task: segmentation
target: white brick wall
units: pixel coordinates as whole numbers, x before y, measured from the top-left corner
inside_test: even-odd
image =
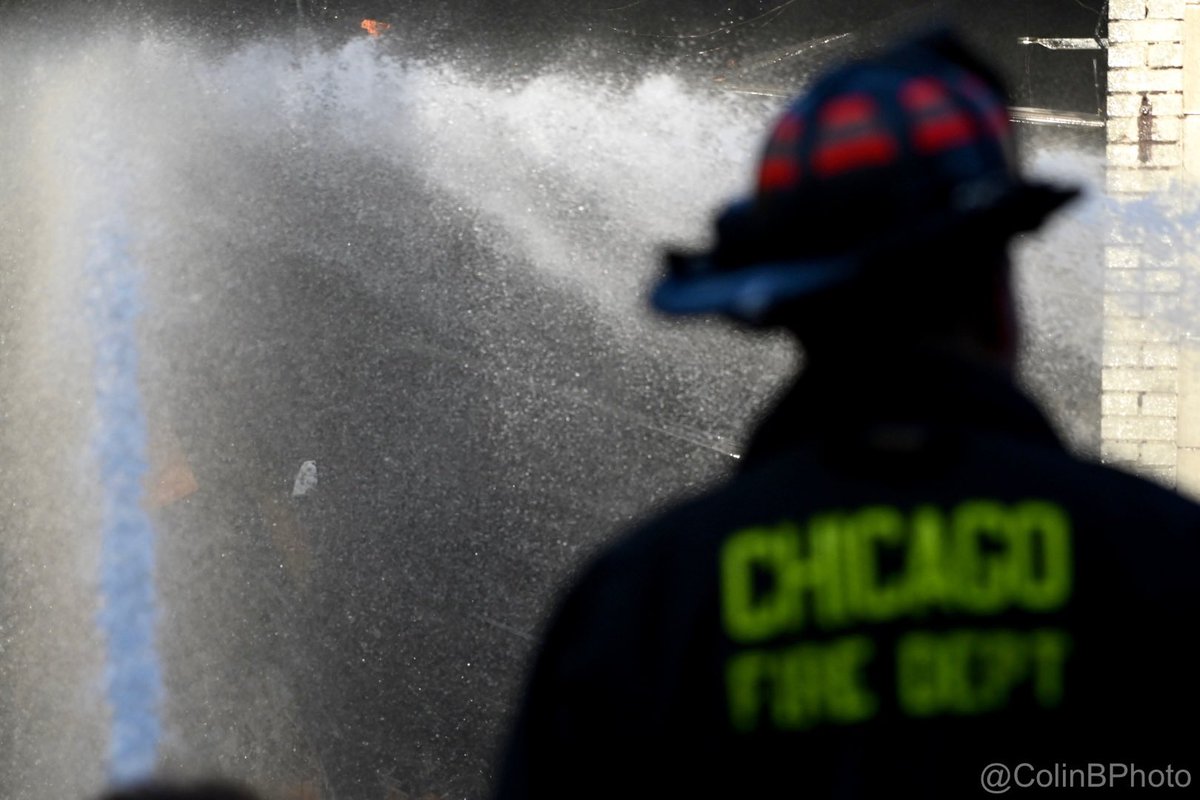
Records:
[[[1134,143],[1121,143],[1109,144],[1107,150],[1107,157],[1109,166],[1122,167],[1138,167],[1143,163],[1149,167],[1175,167],[1182,164],[1182,148],[1178,142],[1159,143],[1155,142],[1147,148],[1148,161],[1140,162],[1141,145]]]
[[[1112,391],[1102,395],[1102,414],[1106,416],[1136,416],[1140,408],[1139,395],[1133,392],[1123,392]]]
[[[1148,247],[1135,230],[1123,230],[1118,223],[1112,228],[1106,253],[1105,312],[1101,413],[1102,459],[1123,464],[1173,486],[1179,473],[1180,396],[1181,376],[1191,376],[1181,365],[1179,344],[1169,326],[1156,324],[1153,319],[1177,309],[1185,275],[1159,247]],[[1120,195],[1136,195],[1166,189],[1175,179],[1185,159],[1184,91],[1193,79],[1185,74],[1185,15],[1189,6],[1200,5],[1200,0],[1110,0],[1107,118],[1108,191]],[[1143,97],[1149,106],[1149,130],[1142,119]],[[1200,459],[1189,456],[1183,466]]]
[[[1107,99],[1107,112],[1110,117],[1136,117],[1140,114],[1141,93],[1114,94],[1110,89],[1110,93]],[[1181,94],[1169,93],[1171,94],[1151,93],[1148,98],[1156,116],[1181,116],[1183,112],[1183,99]]]
[[[1116,342],[1132,342],[1147,343],[1171,342],[1175,340],[1174,334],[1164,327],[1154,325],[1146,319],[1113,317],[1105,327],[1105,333],[1106,339]]]
[[[1166,19],[1137,19],[1137,20],[1111,21],[1108,29],[1110,42],[1120,43],[1125,42],[1143,42],[1147,43],[1162,42],[1182,42],[1182,20]]]
[[[1153,68],[1180,67],[1184,62],[1184,51],[1182,42],[1175,43],[1159,43],[1146,45],[1146,63]],[[1110,67],[1114,66],[1110,59]]]
[[[1145,272],[1144,290],[1148,292],[1177,293],[1182,289],[1183,279],[1182,273],[1177,270],[1149,270]]]
[[[1182,20],[1184,16],[1185,0],[1148,0],[1147,4],[1147,17],[1154,19],[1169,19]]]
[[[1138,416],[1125,417],[1119,416],[1109,416],[1102,419],[1102,439],[1135,442],[1139,445],[1150,442],[1160,443],[1169,442],[1173,445],[1176,434],[1176,423],[1174,418]]]
[[[1114,143],[1137,143],[1140,134],[1137,117],[1128,118],[1109,118],[1108,123],[1108,141]],[[1178,117],[1153,116],[1152,122],[1151,138],[1157,142],[1180,142],[1182,138],[1182,120]]]
[[[1142,443],[1139,448],[1139,463],[1151,467],[1175,467],[1177,456],[1176,447],[1173,441],[1165,443]]]
[[[1170,293],[1168,294],[1158,294],[1146,295],[1142,300],[1142,312],[1152,318],[1166,318],[1179,320],[1178,312],[1181,307],[1181,300],[1178,293]]]
[[[1140,399],[1140,409],[1142,414],[1151,417],[1176,417],[1178,412],[1178,399],[1177,394],[1173,393],[1144,393]]]
[[[1180,367],[1180,350],[1174,342],[1145,343],[1113,341],[1104,341],[1103,367]]]
[[[1102,380],[1106,391],[1127,392],[1152,392],[1157,393],[1174,392],[1177,386],[1176,381],[1177,371],[1173,368],[1162,367],[1154,368],[1104,367],[1102,371]]]
[[[1124,42],[1111,44],[1108,50],[1108,64],[1110,68],[1142,67],[1148,65],[1150,45],[1143,42]]]
[[[1105,343],[1103,354],[1103,366],[1140,366],[1143,358],[1143,346],[1139,343],[1117,342],[1110,341]]]
[[[1140,93],[1182,93],[1184,84],[1183,68],[1139,68],[1124,69],[1110,69],[1108,80],[1108,89],[1110,93],[1137,93],[1140,106]]]
[[[1109,16],[1110,20],[1121,20],[1142,19],[1147,17],[1147,6],[1145,0],[1110,0],[1109,7]]]
[[[1179,363],[1178,347],[1173,344],[1144,344],[1141,348],[1141,364],[1150,367],[1177,367]]]
[[[1188,173],[1195,176],[1200,176],[1200,111],[1184,119],[1184,133],[1182,137],[1184,141],[1184,153],[1185,167]],[[1200,57],[1195,61],[1200,64]]]
[[[1104,461],[1128,464],[1137,463],[1140,453],[1140,446],[1139,442],[1104,440],[1102,443],[1101,456]]]
[[[1141,248],[1116,245],[1107,247],[1106,254],[1107,264],[1110,269],[1135,269],[1140,266],[1141,254]]]
[[[1145,193],[1165,190],[1169,187],[1174,177],[1174,173],[1165,169],[1152,170],[1133,168],[1122,169],[1118,168],[1109,168],[1107,176],[1107,190],[1111,193],[1125,194],[1134,193]]]

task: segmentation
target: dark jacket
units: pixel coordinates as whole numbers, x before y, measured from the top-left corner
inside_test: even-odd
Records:
[[[1101,781],[1125,788],[1185,779],[1177,770],[1195,770],[1196,678],[1192,651],[1197,609],[1196,571],[1200,507],[1148,481],[1076,458],[1064,448],[1037,407],[1002,374],[940,356],[922,355],[873,366],[808,370],[756,432],[740,472],[720,488],[670,511],[608,549],[585,570],[551,619],[501,771],[498,798],[892,797],[985,796],[980,779],[1002,783],[1006,767],[1015,794]]]

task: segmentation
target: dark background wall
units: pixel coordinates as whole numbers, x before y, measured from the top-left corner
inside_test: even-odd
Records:
[[[1018,43],[1020,37],[1092,37],[1106,34],[1102,0],[937,0],[652,0],[618,3],[607,0],[452,0],[118,0],[58,0],[0,0],[0,14],[12,19],[60,18],[65,9],[90,17],[120,15],[148,25],[193,30],[216,39],[236,39],[261,33],[265,27],[297,24],[332,38],[364,34],[358,25],[364,17],[391,23],[391,35],[422,47],[451,52],[469,48],[474,56],[488,55],[498,65],[515,63],[527,70],[585,49],[597,59],[627,61],[634,68],[649,61],[664,61],[701,70],[727,71],[775,54],[793,52],[811,41],[852,32],[857,47],[867,46],[902,29],[942,19],[953,20],[1001,65],[1012,85],[1015,104],[1097,112],[1105,89],[1102,51],[1054,51]],[[807,61],[845,53],[847,41],[832,46],[806,48]],[[794,58],[779,61],[770,75],[776,80]]]

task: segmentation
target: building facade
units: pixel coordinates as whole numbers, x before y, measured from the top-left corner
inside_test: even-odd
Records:
[[[1200,328],[1191,322],[1199,286],[1191,230],[1168,222],[1172,215],[1189,213],[1178,205],[1198,197],[1188,186],[1189,176],[1200,177],[1200,0],[1110,0],[1108,30],[1107,185],[1109,196],[1117,200],[1106,249],[1105,324],[1102,373],[1102,455],[1105,460],[1151,476],[1188,493],[1200,495]]]

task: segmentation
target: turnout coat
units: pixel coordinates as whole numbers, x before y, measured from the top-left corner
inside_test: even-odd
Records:
[[[1195,769],[1196,680],[1193,648],[1200,507],[1147,480],[1081,459],[1065,449],[1036,405],[1004,374],[948,356],[923,353],[872,365],[816,365],[806,371],[758,428],[737,475],[704,495],[681,504],[610,546],[585,569],[552,615],[500,766],[497,798],[960,797],[1057,788],[1110,787],[1110,795],[1190,782]]]

